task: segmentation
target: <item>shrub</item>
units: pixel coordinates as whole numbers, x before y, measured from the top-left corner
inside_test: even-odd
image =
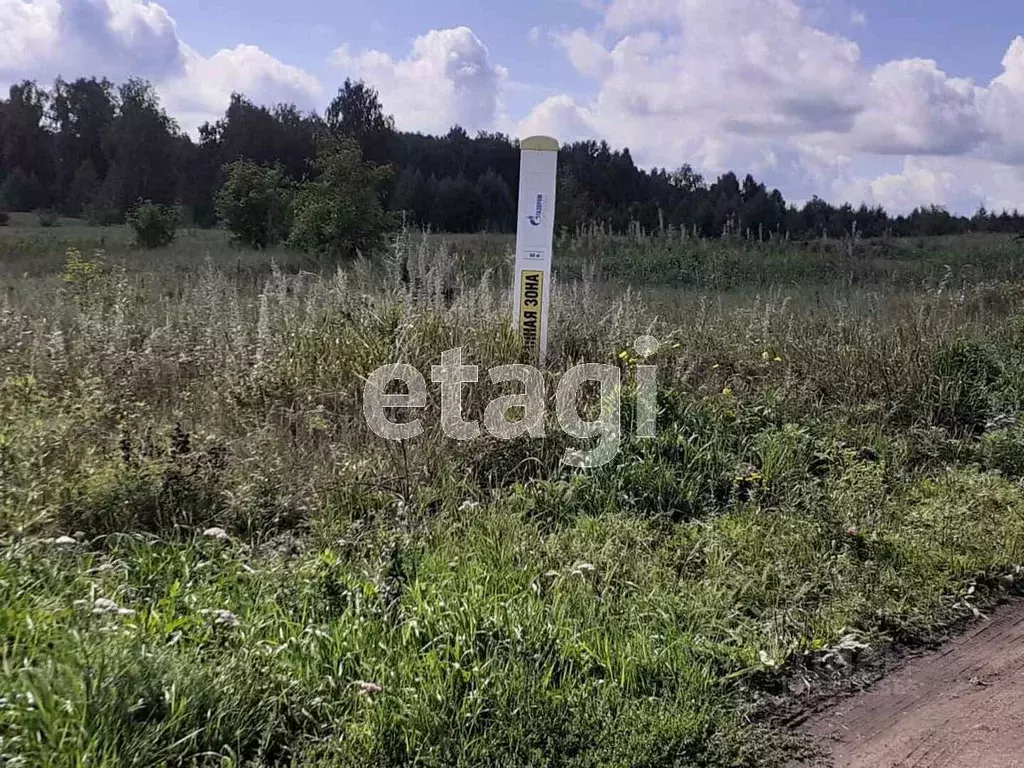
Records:
[[[58,213],[52,210],[42,210],[37,212],[38,221],[40,226],[45,228],[58,227],[60,224],[60,218]]]
[[[233,235],[237,242],[255,248],[263,248],[287,240],[290,230],[292,193],[287,179],[280,168],[260,165],[249,160],[240,160],[227,166],[227,179],[217,194],[215,203],[218,218]]]
[[[0,226],[7,226],[10,221],[10,215],[6,212],[0,210]]]
[[[358,145],[352,139],[326,140],[318,151],[317,162],[318,180],[301,185],[295,197],[294,218],[289,243],[298,248],[319,254],[337,256],[351,256],[358,252],[369,252],[381,244],[386,233],[396,227],[395,218],[383,209],[380,188],[390,175],[390,168],[369,166],[363,162]]]
[[[156,204],[149,201],[141,201],[131,210],[126,218],[129,225],[134,231],[136,244],[140,247],[150,249],[167,246],[174,240],[178,223],[178,212],[175,207]]]

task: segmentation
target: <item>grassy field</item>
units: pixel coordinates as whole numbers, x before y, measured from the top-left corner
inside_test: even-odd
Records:
[[[623,374],[623,443],[613,463],[584,473],[559,464],[566,446],[580,446],[550,419],[543,439],[451,441],[440,433],[437,391],[431,388],[422,437],[401,445],[376,438],[362,420],[362,377],[384,363],[409,362],[426,374],[452,346],[483,368],[526,359],[508,320],[509,240],[501,237],[401,237],[379,261],[334,266],[291,254],[238,252],[217,232],[186,232],[166,251],[136,252],[124,230],[15,223],[0,232],[0,758],[5,765],[102,766],[764,766],[781,765],[805,746],[770,724],[765,707],[794,675],[840,677],[891,646],[924,643],[1006,592],[1024,572],[1024,321],[1024,247],[1010,238],[762,244],[694,241],[672,235],[615,239],[598,233],[559,240],[547,393],[567,367],[583,361],[618,364]],[[634,339],[646,332],[658,338],[658,438],[633,437]],[[466,413],[477,416],[502,389],[486,382],[466,388]]]

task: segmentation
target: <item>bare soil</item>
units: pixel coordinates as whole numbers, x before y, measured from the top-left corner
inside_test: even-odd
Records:
[[[843,768],[1024,768],[1024,599],[1016,598],[995,609],[993,613],[939,650],[918,656],[868,689],[809,719],[799,730],[815,739],[830,756],[823,764]]]

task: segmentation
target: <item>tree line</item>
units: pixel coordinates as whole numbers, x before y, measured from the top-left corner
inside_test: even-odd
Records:
[[[514,232],[519,165],[518,141],[500,133],[469,134],[457,125],[441,136],[399,131],[371,85],[346,80],[323,115],[303,112],[292,105],[261,106],[235,93],[222,118],[201,126],[194,140],[165,112],[151,83],[136,78],[116,86],[107,79],[81,78],[70,82],[59,78],[48,89],[28,80],[11,87],[7,99],[0,99],[0,211],[52,210],[100,225],[122,222],[140,200],[174,206],[195,226],[209,226],[255,214],[235,209],[224,188],[252,197],[254,183],[266,199],[259,215],[269,215],[278,203],[271,188],[320,184],[320,208],[337,199],[322,195],[326,178],[350,178],[356,169],[343,170],[324,155],[324,145],[344,141],[359,152],[344,149],[342,165],[358,162],[370,168],[382,210],[410,225],[450,232]],[[834,205],[816,197],[800,207],[787,203],[779,190],[730,172],[709,180],[686,163],[673,170],[637,168],[628,149],[613,149],[604,141],[582,141],[565,145],[560,152],[557,203],[557,224],[570,231],[596,222],[611,231],[681,229],[703,238],[733,234],[762,239],[894,235],[939,235],[978,231],[1024,232],[1024,217],[1017,212],[980,210],[970,217],[954,215],[941,206],[920,207],[907,215],[891,216],[881,207]],[[274,220],[244,239],[258,246],[276,238]],[[303,186],[306,198],[316,194],[316,186]]]

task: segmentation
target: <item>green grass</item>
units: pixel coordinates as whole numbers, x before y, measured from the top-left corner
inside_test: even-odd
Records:
[[[596,238],[561,243],[547,382],[549,394],[566,367],[582,360],[620,365],[624,383],[624,442],[611,465],[581,473],[558,464],[570,440],[551,419],[543,440],[454,442],[440,434],[436,389],[422,413],[425,435],[402,448],[373,436],[362,421],[362,377],[384,362],[408,361],[425,373],[454,345],[484,368],[525,358],[507,319],[508,240],[486,237],[403,239],[379,263],[308,265],[297,254],[234,252],[217,233],[186,234],[167,250],[142,255],[109,232],[103,249],[68,226],[26,234],[20,224],[0,237],[0,508],[0,762],[27,766],[276,765],[779,766],[804,747],[791,734],[765,726],[761,702],[795,672],[838,676],[892,645],[926,642],[1000,596],[1024,562],[1024,325],[1019,320],[1024,291],[1009,239],[898,243],[883,269],[870,243],[799,246]],[[659,433],[654,441],[632,438],[632,341],[646,331],[658,337]],[[500,390],[485,381],[466,390],[465,412],[476,417]],[[214,525],[229,532],[228,542],[202,535]],[[670,265],[691,265],[688,279]]]

